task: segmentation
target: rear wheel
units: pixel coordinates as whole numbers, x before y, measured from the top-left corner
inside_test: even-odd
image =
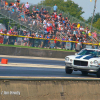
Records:
[[[82,73],[82,75],[87,76],[88,74],[88,72],[86,71],[81,71]]]
[[[68,68],[67,66],[65,69],[65,71],[67,74],[71,74],[73,70]]]
[[[97,77],[100,78],[100,68],[97,72]]]

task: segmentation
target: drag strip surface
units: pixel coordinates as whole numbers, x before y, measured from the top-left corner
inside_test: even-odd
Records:
[[[5,66],[1,66],[0,69],[0,76],[28,76],[33,77],[31,76],[36,77],[79,77],[77,78],[81,77],[87,77],[91,78],[89,77],[94,78],[92,77],[96,78],[96,75],[94,74],[90,74],[87,76],[82,76],[81,73],[82,72],[76,71],[78,72],[74,72],[71,74],[66,74],[64,69],[54,68],[44,68],[30,67],[12,67],[8,66],[10,67]]]
[[[75,71],[71,74],[66,74],[65,71],[65,66],[64,59],[50,58],[34,57],[28,57],[12,56],[0,55],[0,61],[3,58],[8,59],[8,64],[0,64],[0,76],[24,76],[28,77],[26,76],[33,77],[75,77],[80,78],[78,77],[84,78],[82,77],[92,78],[96,78],[96,75],[94,74],[90,74],[87,76],[82,76],[80,71],[75,72]]]
[[[31,59],[25,58],[14,58],[4,57],[0,57],[0,62],[2,58],[7,59],[8,59],[8,63],[21,63],[34,64],[38,64],[51,65],[56,65],[54,66],[59,65],[64,66],[65,65],[64,61],[56,60],[57,59],[53,60],[48,58],[46,59],[39,58],[41,59],[34,59],[36,58],[33,59],[29,58]]]

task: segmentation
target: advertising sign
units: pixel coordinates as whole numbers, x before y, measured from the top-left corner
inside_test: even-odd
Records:
[[[17,45],[21,45],[22,39],[21,37],[17,37]]]
[[[54,48],[55,45],[54,40],[50,40],[50,48]]]
[[[70,42],[66,42],[66,44],[65,48],[69,50],[71,49],[71,43]]]

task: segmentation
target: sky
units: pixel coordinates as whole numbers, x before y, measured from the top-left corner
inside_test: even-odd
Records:
[[[86,13],[82,14],[82,17],[87,20],[87,19],[93,15],[94,6],[95,2],[95,0],[91,0],[93,1],[91,3],[90,0],[71,0],[74,1],[77,5],[78,3],[79,7],[82,7],[84,12]],[[22,2],[26,3],[27,1],[32,4],[37,4],[41,2],[42,1],[44,0],[19,0]],[[100,8],[99,3],[100,5],[100,0],[97,0],[95,13],[96,13],[100,12]],[[66,1],[67,0],[65,0],[65,1]]]

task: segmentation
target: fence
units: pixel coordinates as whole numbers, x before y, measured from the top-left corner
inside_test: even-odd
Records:
[[[0,42],[1,44],[16,45],[27,46],[34,47],[43,48],[47,48],[51,49],[49,48],[60,49],[75,50],[76,48],[76,44],[78,44],[78,42],[76,41],[68,41],[64,40],[50,39],[41,38],[33,37],[22,36],[12,35],[1,34],[0,38]],[[80,48],[80,50],[84,48],[95,48],[95,49],[99,48],[99,44],[100,46],[99,42],[98,44],[86,43],[82,43],[82,48]]]

